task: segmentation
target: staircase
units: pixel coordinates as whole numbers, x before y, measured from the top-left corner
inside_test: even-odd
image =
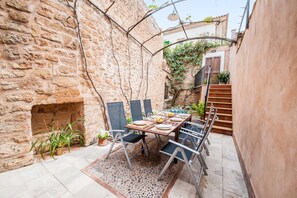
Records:
[[[209,92],[206,115],[207,114],[208,114],[211,103],[218,110],[217,113],[219,120],[216,120],[213,126],[212,131],[212,132],[224,134],[228,135],[232,135],[232,100],[231,85],[210,85]]]

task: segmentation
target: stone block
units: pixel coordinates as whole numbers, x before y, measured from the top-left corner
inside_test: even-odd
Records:
[[[0,159],[0,172],[5,172],[3,171],[11,170],[25,166],[29,165],[33,163],[33,152],[28,152],[30,153],[23,154],[9,158],[4,160]]]
[[[12,68],[18,70],[23,70],[32,69],[32,63],[28,61],[25,61],[17,64],[16,63],[12,65]]]
[[[50,19],[52,18],[54,14],[52,10],[47,7],[43,6],[41,6],[37,11],[38,14],[47,18]]]
[[[31,103],[34,99],[34,94],[33,94],[29,92],[21,92],[13,94],[12,94],[6,97],[6,101],[9,102],[23,101],[29,103]]]
[[[4,51],[4,56],[9,60],[15,60],[20,59],[20,55],[19,48],[17,47],[7,47],[9,48],[4,48],[3,53]]]
[[[33,76],[39,77],[39,78],[47,80],[47,79],[51,79],[52,77],[52,75],[50,71],[45,69],[36,69],[35,71],[34,69]]]
[[[5,119],[5,122],[23,122],[31,118],[30,112],[28,115],[28,113],[24,113],[24,114],[13,115],[12,117]]]
[[[20,78],[25,76],[25,72],[21,71],[13,71],[9,72],[9,71],[2,70],[1,72],[0,70],[0,79],[7,79],[16,78]]]
[[[61,43],[61,41],[58,35],[56,34],[45,32],[47,33],[42,33],[41,36],[43,38],[53,42]]]
[[[29,3],[28,5],[27,1],[17,0],[6,0],[6,5],[7,5],[20,11],[28,12],[29,13],[31,12],[29,8]]]
[[[53,54],[46,54],[44,55],[45,59],[46,59],[52,62],[58,62],[58,58],[57,57],[52,55]]]
[[[31,107],[30,106],[20,105],[13,105],[10,110],[11,113],[18,112],[26,111],[30,111],[31,109]]]
[[[10,18],[16,21],[21,22],[27,23],[29,22],[28,18],[29,20],[29,15],[22,12],[17,11],[9,10],[8,14]]]
[[[0,103],[0,114],[1,116],[5,115],[8,111],[8,109],[9,109],[7,105],[1,105]]]

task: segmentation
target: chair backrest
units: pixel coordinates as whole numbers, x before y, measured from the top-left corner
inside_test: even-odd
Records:
[[[131,116],[133,121],[142,120],[143,120],[141,105],[141,104],[140,100],[131,100],[130,103]]]
[[[202,131],[205,132],[208,125],[213,111],[214,111],[214,107],[212,103],[209,111],[209,113],[206,120],[203,128]]]
[[[205,128],[203,132],[204,132],[204,135],[202,139],[200,140],[198,139],[199,142],[198,143],[197,141],[198,145],[196,149],[198,151],[202,148],[203,144],[206,140],[209,134],[216,119],[218,118],[216,114],[217,114],[217,109],[214,108],[213,113],[214,111],[213,116],[213,117],[208,128],[206,126]],[[210,113],[211,115],[211,112]]]
[[[144,108],[146,117],[148,113],[152,113],[151,100],[150,99],[146,99],[142,102],[144,102]]]
[[[127,121],[125,115],[123,102],[110,102],[112,103],[107,103],[108,114],[112,130],[126,130],[124,131],[128,132],[128,129],[124,126],[127,125]]]

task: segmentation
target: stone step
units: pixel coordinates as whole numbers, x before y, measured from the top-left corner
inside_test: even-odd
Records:
[[[210,87],[210,89],[208,90],[213,91],[225,91],[230,92],[233,90],[230,88],[216,88]]]
[[[228,120],[216,120],[214,124],[216,126],[218,126],[230,128],[232,129],[233,123],[232,121]]]
[[[217,108],[232,108],[232,103],[222,102],[212,102],[213,106]],[[210,107],[211,105],[212,104],[208,102],[207,105],[207,107]]]
[[[232,102],[232,98],[224,97],[209,97],[208,100],[208,102],[211,102],[209,103],[214,102],[226,102],[231,103]]]
[[[232,114],[232,108],[224,108],[220,107],[219,109],[217,106],[217,112],[219,113],[228,114]],[[210,108],[211,107],[207,107],[207,110],[205,111],[209,112]]]

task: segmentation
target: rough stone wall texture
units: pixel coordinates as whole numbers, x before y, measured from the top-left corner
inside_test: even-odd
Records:
[[[297,127],[297,91],[296,93],[297,82],[297,0],[280,1],[260,0],[256,2],[250,23],[250,28],[246,31],[240,47],[236,54],[237,47],[231,48],[230,67],[232,83],[233,121],[234,137],[238,143],[240,151],[254,190],[257,197],[296,197],[297,193],[297,135],[296,131]]]
[[[29,0],[25,1],[3,0],[0,4],[0,95],[0,172],[19,167],[32,163],[33,155],[29,150],[31,145],[32,134],[31,125],[31,111],[32,105],[83,102],[85,136],[87,145],[96,138],[96,131],[104,126],[98,98],[91,86],[83,65],[78,41],[75,17],[73,10],[67,6],[66,1],[46,0]],[[161,69],[162,64],[162,52],[151,59],[150,54],[138,45],[114,24],[111,26],[110,21],[86,0],[82,0],[77,3],[78,16],[80,23],[83,44],[85,49],[88,65],[88,70],[98,91],[102,94],[105,102],[118,101],[124,101],[128,111],[127,103],[120,88],[121,86],[127,99],[143,99],[147,88],[147,97],[152,99],[154,109],[160,109],[163,105],[165,74]],[[107,13],[126,29],[135,23],[143,16],[147,9],[142,0],[117,1]],[[159,31],[154,19],[150,18],[143,22],[130,33],[141,42]],[[145,44],[152,52],[162,47],[164,40],[160,36]],[[101,1],[93,0],[92,2],[104,11],[112,2],[108,0]],[[113,37],[114,48],[111,43],[111,33]],[[118,59],[119,65],[117,63],[114,56]]]

